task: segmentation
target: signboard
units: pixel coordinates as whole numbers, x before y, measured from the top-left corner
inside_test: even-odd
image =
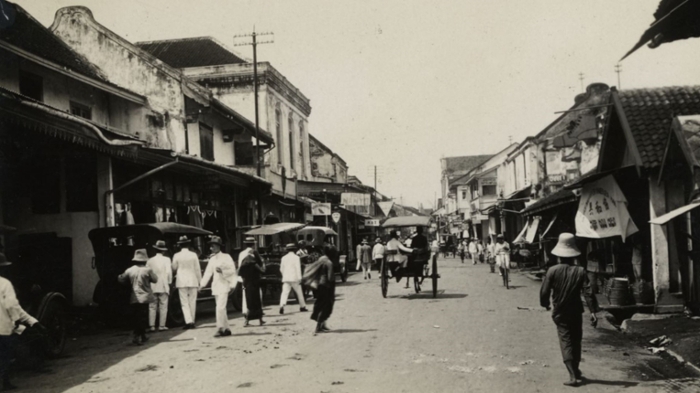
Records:
[[[331,216],[333,220],[336,224],[340,221],[341,217],[341,214],[338,212],[333,212]]]
[[[376,227],[380,226],[380,220],[378,219],[366,219],[364,225],[368,227]]]
[[[326,216],[331,215],[331,203],[330,203],[313,202],[311,206],[312,211],[312,215],[317,216]]]
[[[370,215],[370,210],[371,198],[370,194],[358,193],[341,193],[341,203],[348,210],[358,214],[363,214]]]
[[[313,214],[305,213],[305,222],[312,222],[313,220]]]
[[[627,209],[627,201],[612,175],[610,175],[596,182],[584,185],[575,219],[576,235],[589,238],[604,238],[616,236],[621,236],[622,240],[639,231],[632,220]]]
[[[493,186],[497,185],[497,178],[482,178],[480,181],[481,185],[484,186],[484,185],[489,186]]]
[[[383,202],[379,202],[377,203],[384,215],[387,216],[389,215],[394,204],[394,202],[392,201],[385,201]]]

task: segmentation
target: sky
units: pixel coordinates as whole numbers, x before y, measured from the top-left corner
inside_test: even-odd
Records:
[[[660,0],[527,0],[447,0],[433,1],[397,0],[370,1],[360,0],[199,0],[193,3],[177,0],[14,0],[47,27],[52,23],[57,8],[81,4],[91,9],[97,21],[132,42],[202,36],[213,36],[227,45],[233,45],[235,34],[274,31],[274,44],[258,46],[258,60],[268,61],[311,100],[310,131],[347,162],[350,174],[373,186],[374,166],[378,167],[378,191],[407,205],[432,207],[440,189],[440,157],[497,153],[509,144],[536,134],[557,117],[553,112],[568,109],[583,85],[599,82],[617,86],[616,64],[653,20],[653,13]],[[700,39],[665,44],[654,50],[644,47],[622,62],[621,89],[700,84]],[[237,52],[252,59],[251,47],[234,47]]]

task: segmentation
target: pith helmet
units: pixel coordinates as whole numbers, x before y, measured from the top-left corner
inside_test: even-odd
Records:
[[[557,244],[552,251],[553,255],[561,257],[576,257],[582,255],[575,243],[575,237],[572,233],[560,233]]]

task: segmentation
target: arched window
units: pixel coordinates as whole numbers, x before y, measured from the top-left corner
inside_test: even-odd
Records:
[[[289,136],[289,149],[290,165],[290,169],[294,170],[296,158],[294,154],[294,140],[293,136],[294,130],[294,125],[293,116],[291,112],[290,113],[288,119],[288,126],[289,128],[288,132]]]
[[[276,132],[277,146],[277,152],[278,162],[280,165],[283,164],[282,143],[282,138],[281,117],[281,113],[280,104],[278,103],[275,109]]]

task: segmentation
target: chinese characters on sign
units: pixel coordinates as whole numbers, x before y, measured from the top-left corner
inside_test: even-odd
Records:
[[[575,220],[577,236],[592,238],[604,238],[616,236],[620,236],[624,239],[632,234],[636,233],[638,229],[632,220],[627,209],[627,200],[612,176],[608,176],[596,182],[584,186]]]

